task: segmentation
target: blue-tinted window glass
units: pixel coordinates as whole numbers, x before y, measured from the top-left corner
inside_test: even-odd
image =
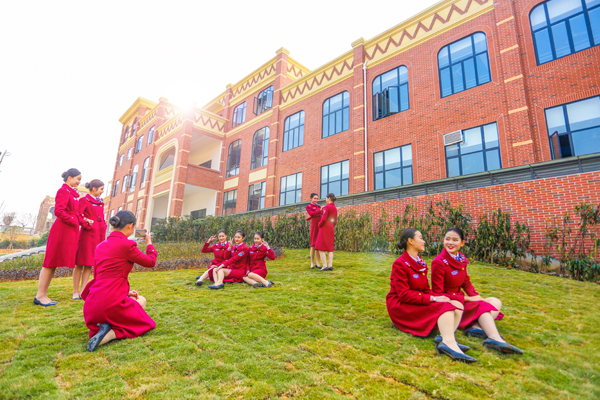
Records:
[[[577,16],[572,18],[569,22],[569,24],[572,34],[574,50],[579,51],[590,47],[590,39],[586,24],[585,17],[582,13]]]
[[[328,193],[332,193],[337,196],[344,195],[349,193],[349,160],[336,163],[321,167],[321,197],[324,198]]]
[[[546,2],[547,6],[548,15],[550,19],[550,23],[553,24],[564,19],[569,17],[582,11],[582,7],[581,0],[554,0]]]
[[[251,165],[250,169],[255,169],[267,165],[268,161],[269,130],[269,127],[264,127],[255,132],[253,139],[252,151],[251,160]]]
[[[478,32],[442,48],[438,54],[441,94],[444,97],[460,92],[491,81],[491,76],[489,66],[489,61],[487,48],[486,37],[484,33]]]
[[[408,70],[406,66],[401,66],[397,68],[380,75],[375,78],[372,85],[373,91],[373,121],[409,109]]]
[[[265,195],[266,191],[266,185],[265,181],[260,183],[256,183],[249,186],[248,199],[248,211],[258,210],[264,208]]]
[[[537,7],[531,12],[530,17],[531,26],[532,30],[536,30],[542,28],[544,28],[547,24],[546,15],[544,7]]]
[[[301,111],[286,118],[285,122],[283,146],[283,151],[291,150],[292,149],[303,145],[304,127],[304,111]]]
[[[412,178],[412,145],[405,145],[407,146],[398,147],[375,153],[374,156],[374,172],[375,190],[410,184],[413,183]]]
[[[448,177],[458,176],[501,168],[498,132],[497,131],[497,123],[493,123],[463,131],[463,142],[458,144],[451,145],[446,147],[446,160]]]
[[[590,23],[593,34],[593,40],[595,44],[600,44],[600,7],[598,7],[593,10],[589,11],[589,15]],[[600,0],[598,0],[598,4],[600,4]]]
[[[552,49],[549,33],[547,28],[539,31],[534,34],[536,46],[536,52],[538,59],[538,64],[544,63],[550,61],[554,59]]]
[[[555,52],[556,52],[556,57],[559,58],[567,55],[571,53],[569,38],[567,31],[566,22],[562,22],[552,26],[552,34]]]

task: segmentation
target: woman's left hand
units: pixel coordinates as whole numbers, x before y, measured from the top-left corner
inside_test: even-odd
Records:
[[[268,243],[263,239],[262,241],[262,245],[266,246],[268,250],[270,248]]]
[[[469,302],[480,301],[486,301],[479,295],[475,295],[477,296],[465,296],[465,301],[471,301]]]
[[[138,296],[138,292],[134,290],[130,290],[132,291],[129,291],[128,297],[131,297],[136,299],[137,301],[139,294]]]

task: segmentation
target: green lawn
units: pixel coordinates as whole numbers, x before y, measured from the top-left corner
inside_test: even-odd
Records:
[[[146,398],[267,399],[271,398],[392,399],[497,399],[600,398],[600,289],[598,285],[477,264],[470,267],[472,281],[483,295],[502,298],[506,317],[498,326],[506,339],[526,352],[523,356],[505,356],[483,348],[480,341],[458,334],[459,341],[472,347],[471,354],[480,361],[471,366],[436,357],[432,338],[419,340],[392,327],[385,304],[393,255],[337,253],[332,274],[308,270],[308,251],[286,251],[287,258],[269,263],[270,278],[277,283],[273,289],[254,289],[244,285],[227,285],[225,290],[215,292],[193,286],[196,270],[131,274],[131,286],[148,298],[147,311],[157,324],[157,329],[140,338],[110,343],[94,353],[86,353],[87,333],[82,314],[83,303],[70,301],[71,278],[55,279],[49,293],[60,305],[46,309],[32,306],[37,281],[0,283],[0,398]]]

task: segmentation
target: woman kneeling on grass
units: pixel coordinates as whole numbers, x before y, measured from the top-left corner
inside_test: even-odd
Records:
[[[502,304],[500,300],[492,297],[483,299],[474,288],[467,271],[468,259],[459,251],[465,244],[463,231],[457,228],[451,228],[445,233],[444,242],[444,250],[432,261],[432,290],[437,293],[444,293],[448,298],[464,303],[464,313],[459,328],[464,329],[466,335],[484,339],[483,346],[503,353],[514,354],[523,354],[522,350],[505,342],[499,333],[494,321],[502,319],[503,315],[500,311]]]
[[[257,231],[254,236],[254,243],[249,250],[248,257],[248,270],[247,275],[243,278],[245,282],[254,287],[271,287],[274,283],[265,279],[267,275],[266,259],[275,260],[275,255],[273,251],[265,240],[263,232]]]
[[[149,269],[156,265],[157,253],[152,243],[150,233],[146,233],[145,241],[148,245],[145,254],[138,249],[136,242],[126,239],[135,231],[136,217],[131,211],[121,210],[108,221],[114,230],[107,239],[98,245],[95,251],[95,264],[94,279],[89,282],[81,294],[85,302],[83,309],[85,322],[90,331],[90,339],[86,349],[91,352],[96,350],[99,346],[115,339],[135,338],[156,327],[155,323],[144,310],[147,300],[129,287],[128,276],[135,263]]]
[[[419,256],[419,252],[425,251],[425,242],[420,231],[409,227],[402,232],[398,246],[401,250],[405,250],[401,256],[394,262],[391,275],[391,289],[386,298],[388,312],[395,326],[402,331],[421,337],[425,337],[437,326],[441,334],[441,338],[436,338],[436,348],[440,356],[444,353],[453,359],[470,363],[478,360],[464,354],[470,348],[457,343],[454,334],[460,322],[463,311],[462,304],[447,297],[435,294],[430,288],[427,276],[427,265]]]
[[[210,276],[212,281],[212,269],[217,266],[221,265],[224,261],[230,258],[231,254],[231,249],[230,251],[231,244],[227,240],[227,236],[224,230],[220,230],[217,235],[218,241],[215,245],[211,246],[209,245],[214,241],[215,237],[211,236],[207,242],[206,241],[202,249],[202,253],[213,253],[214,257],[208,270],[201,276],[196,277],[197,281],[194,285],[201,286],[204,280]]]
[[[211,289],[224,289],[224,281],[233,283],[236,282],[242,282],[246,274],[248,249],[244,242],[245,234],[242,230],[237,230],[234,236],[235,246],[234,244],[231,250],[231,257],[223,262],[218,266],[210,270],[209,277],[216,283],[208,286]]]

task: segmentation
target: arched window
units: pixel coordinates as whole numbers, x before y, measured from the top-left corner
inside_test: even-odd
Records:
[[[563,57],[600,44],[600,0],[550,0],[536,6],[530,13],[530,21],[535,48],[536,57],[538,65]]]
[[[117,195],[119,192],[119,188],[120,180],[117,180],[113,188],[113,192],[112,195],[113,197]]]
[[[349,129],[349,93],[345,90],[344,92],[329,98],[323,103],[323,114],[322,139]]]
[[[246,110],[246,102],[244,102],[236,107],[235,108],[233,114],[232,123],[232,127],[234,127],[241,124],[245,122]]]
[[[124,154],[121,154],[119,157],[118,164],[120,167],[123,163],[124,157]]]
[[[239,170],[241,151],[241,147],[242,143],[240,139],[238,139],[230,144],[228,150],[228,156],[226,172],[226,177],[230,177],[239,174]]]
[[[126,127],[125,130],[122,143],[125,143],[126,142],[128,137],[129,127]]]
[[[373,80],[372,87],[372,92],[373,120],[377,120],[399,112],[404,111],[409,109],[408,72],[407,67],[402,65],[392,70],[386,72],[378,76]]]
[[[131,174],[131,179],[129,187],[129,193],[130,193],[134,192],[136,184],[137,177],[139,168],[139,166],[140,165],[136,164],[133,169],[132,176]]]
[[[269,127],[265,127],[255,132],[253,139],[252,151],[251,162],[251,169],[258,168],[267,165],[268,159],[269,132]]]
[[[169,167],[174,165],[175,159],[175,148],[171,148],[166,152],[162,154],[159,165],[159,171],[163,170]]]
[[[137,119],[133,124],[131,136],[135,136],[135,135],[137,128]]]
[[[155,126],[152,126],[149,131],[148,134],[147,145],[151,144],[153,142],[153,138],[155,129]]]
[[[478,32],[453,43],[442,48],[438,54],[438,64],[442,98],[483,84],[491,81],[488,52],[487,48],[486,37],[484,33]]]
[[[143,135],[139,137],[137,143],[135,153],[139,153],[141,151],[143,143]]]
[[[291,150],[292,149],[303,145],[304,129],[304,118],[305,114],[303,110],[286,118],[284,126],[284,130],[283,151]]]
[[[126,174],[123,178],[123,184],[121,189],[121,193],[124,193],[128,187],[128,180],[129,176],[127,175]]]
[[[145,182],[148,175],[148,172],[150,157],[147,157],[144,162],[143,165],[142,173],[140,181],[140,189],[144,186],[146,182]]]
[[[273,97],[273,86],[271,86],[266,89],[260,92],[256,98],[254,98],[254,105],[253,110],[254,114],[258,115],[266,111],[272,107]]]

